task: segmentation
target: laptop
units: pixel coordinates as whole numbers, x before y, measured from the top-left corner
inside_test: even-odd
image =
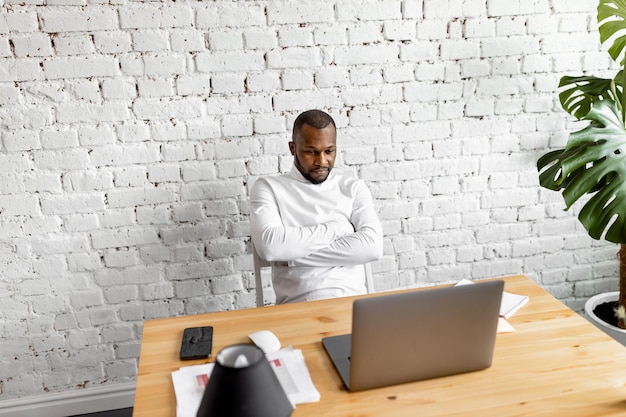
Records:
[[[324,337],[321,342],[349,391],[357,391],[479,370],[490,367],[492,362],[504,280],[495,280],[469,285],[438,288],[357,299],[353,304],[352,334]]]

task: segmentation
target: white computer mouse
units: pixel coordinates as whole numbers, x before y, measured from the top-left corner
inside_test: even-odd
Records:
[[[251,333],[248,336],[252,342],[266,353],[272,353],[276,352],[281,349],[281,344],[279,340],[274,333],[268,330],[262,330]]]

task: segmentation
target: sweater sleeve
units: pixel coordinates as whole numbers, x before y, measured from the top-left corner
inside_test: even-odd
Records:
[[[319,224],[302,227],[288,227],[283,225],[275,194],[271,186],[266,179],[261,178],[256,181],[252,188],[250,195],[250,215],[251,237],[256,250],[260,257],[268,261],[290,261],[307,256],[328,246],[339,237],[353,232],[353,226],[346,220],[338,219]]]
[[[328,245],[304,257],[289,262],[289,266],[327,267],[332,266],[352,266],[367,263],[379,259],[382,255],[383,249],[382,226],[377,216],[369,189],[362,181],[355,182],[353,209],[350,220],[354,228],[354,232],[338,237]]]

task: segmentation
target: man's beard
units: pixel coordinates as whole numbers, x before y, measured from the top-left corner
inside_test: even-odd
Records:
[[[310,173],[310,171],[304,169],[297,155],[295,155],[295,164],[297,168],[303,177],[313,184],[320,184],[324,182],[328,177],[332,169],[331,167],[326,167],[318,168],[319,170],[323,170],[327,171],[326,174],[323,178],[317,177],[313,177]]]

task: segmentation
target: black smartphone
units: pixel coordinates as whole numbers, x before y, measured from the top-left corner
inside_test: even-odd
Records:
[[[186,328],[183,333],[183,335],[180,352],[180,359],[182,360],[201,359],[211,357],[212,346],[213,326],[203,326],[201,327]]]

